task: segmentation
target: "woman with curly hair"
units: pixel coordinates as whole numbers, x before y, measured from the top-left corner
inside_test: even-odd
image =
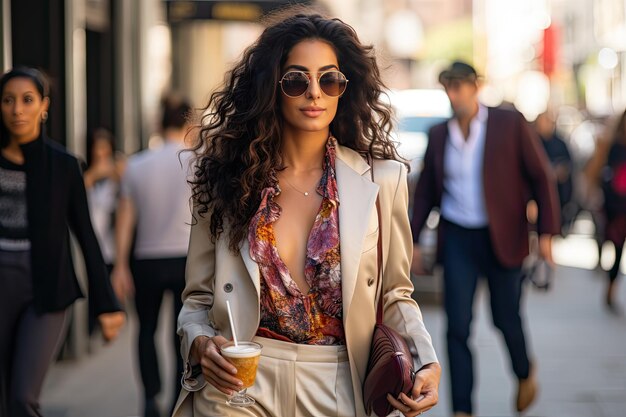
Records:
[[[194,214],[187,265],[187,279],[178,331],[182,338],[182,355],[187,364],[181,395],[174,415],[219,416],[243,415],[268,416],[365,416],[362,387],[366,372],[378,297],[383,296],[385,323],[398,331],[408,341],[417,374],[411,394],[386,399],[406,416],[416,416],[437,404],[440,367],[417,303],[410,297],[413,289],[409,276],[412,242],[407,210],[406,170],[389,139],[391,112],[380,98],[383,86],[372,47],[362,45],[353,29],[339,19],[329,19],[316,14],[296,14],[269,25],[228,74],[224,87],[212,94],[199,128],[194,177],[192,181]],[[255,384],[247,392],[256,402],[248,408],[236,408],[225,404],[228,397],[243,387],[232,364],[220,354],[220,347],[232,337],[228,316],[227,301],[231,304],[238,339],[256,341],[263,346]],[[377,279],[377,243],[382,232],[382,284]],[[381,230],[376,207],[377,195],[380,202]]]

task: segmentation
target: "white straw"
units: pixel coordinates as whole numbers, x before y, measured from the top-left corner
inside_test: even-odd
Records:
[[[236,333],[233,321],[233,316],[231,310],[230,304],[228,300],[226,300],[227,308],[230,324],[232,334],[235,346],[238,346],[238,342],[237,340]]]

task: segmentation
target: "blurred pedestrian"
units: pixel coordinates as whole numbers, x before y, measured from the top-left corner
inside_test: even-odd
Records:
[[[172,319],[174,324],[182,305],[181,296],[185,283],[185,265],[189,239],[191,219],[190,201],[191,191],[187,183],[188,165],[185,159],[189,153],[183,153],[191,107],[183,98],[169,96],[164,99],[161,127],[164,143],[159,149],[146,150],[130,157],[122,181],[122,187],[116,222],[116,257],[112,275],[114,289],[122,300],[134,295],[135,306],[139,320],[138,353],[140,373],[144,391],[144,417],[155,417],[160,415],[155,398],[161,389],[159,365],[154,339],[163,297],[166,291],[172,292],[174,302]],[[177,370],[175,388],[178,393],[183,369],[180,356],[176,355]],[[174,331],[172,337],[176,352],[180,352],[180,340]],[[131,249],[135,230],[136,234],[133,253]]]
[[[603,247],[606,241],[606,226],[607,222],[604,204],[604,193],[602,187],[602,182],[603,174],[613,140],[613,126],[602,121],[603,129],[599,129],[597,136],[588,138],[594,141],[594,148],[592,153],[588,159],[584,163],[581,170],[582,174],[579,178],[577,190],[579,190],[579,199],[581,208],[585,210],[591,215],[591,219],[594,225],[594,237],[597,247],[598,260],[595,270],[601,272],[603,271],[602,263]]]
[[[101,252],[90,221],[86,195],[79,163],[76,158],[46,136],[44,125],[48,116],[49,98],[47,82],[41,72],[32,68],[20,67],[9,70],[0,79],[1,108],[0,145],[0,383],[1,415],[10,417],[41,416],[39,397],[47,370],[61,344],[69,314],[69,306],[82,295],[74,272],[70,243],[70,230],[77,239],[82,251],[87,272],[89,298],[100,321],[105,339],[110,340],[116,337],[125,320],[110,284]]]
[[[354,30],[342,21],[313,14],[296,14],[271,23],[228,74],[225,86],[211,96],[201,128],[192,183],[195,209],[189,251],[183,309],[179,318],[179,333],[183,339],[183,357],[189,364],[175,416],[366,416],[362,388],[367,368],[378,297],[384,297],[384,321],[402,334],[413,352],[416,376],[411,395],[386,396],[391,405],[411,417],[429,409],[437,403],[440,368],[417,303],[413,300],[409,268],[411,241],[407,207],[406,168],[398,161],[390,137],[390,108],[379,98],[384,90],[372,47],[361,45]],[[242,386],[231,363],[220,355],[220,347],[232,336],[225,302],[230,300],[238,339],[258,341],[263,347],[254,385],[247,393],[256,401],[249,409],[226,406],[227,397]],[[379,235],[381,233],[382,277],[376,276]],[[376,212],[377,195],[380,203],[381,219]],[[372,154],[371,167],[365,158]]]
[[[125,162],[115,150],[114,138],[110,131],[104,128],[97,128],[93,133],[87,143],[87,167],[84,173],[84,178],[90,210],[91,220],[102,251],[105,262],[110,273],[113,267],[115,254],[114,243],[115,217],[119,195],[120,182],[125,166]]]
[[[119,195],[120,181],[126,161],[115,150],[114,138],[110,131],[104,128],[99,128],[94,130],[87,141],[87,165],[83,175],[86,189],[91,221],[102,252],[109,277],[113,267],[115,250],[114,245],[115,216]],[[96,323],[92,303],[89,303],[89,327],[90,333],[94,328]]]
[[[526,207],[531,195],[537,200],[539,211],[540,256],[552,263],[551,236],[559,232],[558,205],[554,179],[541,144],[521,114],[512,109],[488,108],[478,102],[480,80],[474,68],[466,63],[456,61],[439,75],[439,79],[450,99],[454,115],[450,120],[431,128],[422,171],[417,184],[412,221],[414,248],[412,268],[414,273],[423,275],[418,237],[432,208],[439,207],[441,214],[438,255],[444,266],[444,301],[447,318],[447,338],[452,394],[452,407],[456,417],[473,415],[472,395],[474,380],[472,352],[468,344],[472,317],[474,296],[479,276],[485,276],[488,284],[494,325],[502,332],[509,354],[513,371],[518,380],[515,409],[523,412],[533,401],[537,393],[536,364],[530,360],[520,312],[522,285],[521,264],[530,251]]]
[[[573,161],[566,142],[556,131],[556,125],[554,116],[551,111],[546,111],[538,116],[534,123],[535,129],[542,140],[542,143],[554,172],[557,182],[557,189],[559,201],[561,217],[561,228],[562,234],[566,234],[574,220],[578,210],[577,205],[573,200]]]
[[[619,311],[615,302],[616,284],[619,273],[621,259],[626,238],[626,110],[621,116],[613,133],[613,138],[601,177],[604,196],[604,210],[607,222],[605,230],[606,240],[612,242],[615,248],[615,260],[608,273],[608,283],[605,295],[605,302],[608,308],[615,312]]]

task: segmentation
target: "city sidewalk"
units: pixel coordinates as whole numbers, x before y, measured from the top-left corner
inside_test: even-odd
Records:
[[[52,367],[43,389],[41,403],[45,417],[133,417],[141,415],[141,386],[136,349],[136,336],[139,328],[133,306],[129,306],[128,322],[117,340],[107,345],[100,339],[92,341],[94,353],[76,360],[65,360],[57,363]],[[174,331],[173,324],[168,321],[172,315],[172,295],[167,293],[163,300],[157,333],[155,336],[161,368],[162,394],[156,399],[165,411],[174,395],[175,367],[174,359],[175,354],[172,339],[169,335]]]
[[[541,390],[538,400],[524,415],[531,417],[622,417],[626,415],[626,317],[613,315],[604,308],[602,302],[605,283],[603,273],[580,268],[558,266],[552,290],[543,293],[527,285],[525,296],[526,321],[532,351],[536,360]],[[44,414],[49,417],[123,417],[139,415],[137,374],[133,343],[136,324],[132,318],[130,324],[116,342],[79,361],[66,361],[56,364],[52,369],[45,385],[42,400]],[[515,416],[513,405],[516,384],[509,369],[509,362],[500,336],[492,326],[485,289],[481,286],[475,307],[475,318],[471,343],[474,348],[476,363],[476,417],[506,417]],[[434,417],[450,416],[448,377],[446,370],[445,337],[445,319],[440,306],[423,304],[422,308],[426,324],[431,333],[444,370],[440,394],[440,404],[427,414]],[[568,240],[555,247],[555,253],[568,253],[572,265],[588,255],[589,242]],[[171,330],[161,322],[158,338],[168,355],[172,354],[166,332]],[[168,361],[163,372],[169,376],[162,381],[171,382],[174,373],[172,361]],[[618,300],[626,306],[626,283],[621,283]],[[173,389],[169,382],[167,390]]]
[[[532,354],[536,361],[541,391],[538,401],[523,415],[537,417],[624,417],[626,413],[626,317],[610,314],[601,303],[604,286],[603,276],[596,272],[561,266],[557,270],[553,287],[546,294],[527,285],[525,296],[526,325]],[[517,415],[513,407],[517,385],[510,368],[508,355],[501,337],[492,324],[486,288],[482,286],[475,304],[475,317],[471,342],[475,356],[475,411],[477,417],[505,417]],[[430,413],[431,416],[450,416],[448,376],[446,372],[445,333],[445,318],[437,308],[424,307],[426,324],[435,340],[435,345],[444,370],[440,392],[440,405]],[[621,302],[626,302],[626,293],[622,287],[620,294]]]

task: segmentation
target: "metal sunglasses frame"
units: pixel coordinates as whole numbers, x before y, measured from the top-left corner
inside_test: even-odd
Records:
[[[295,70],[290,70],[284,74],[279,82],[281,87],[281,91],[288,97],[292,98],[296,98],[301,96],[305,94],[309,88],[311,81],[311,72],[307,71]],[[340,97],[344,94],[347,89],[347,85],[349,81],[345,75],[341,71],[335,70],[330,70],[318,73],[317,80],[318,85],[320,85],[320,90],[326,95],[330,97]],[[320,81],[321,77],[329,73],[338,73],[342,75],[345,80],[346,85],[343,91],[338,95],[331,95],[326,92],[321,86]],[[307,86],[301,94],[297,95],[290,95],[286,93],[283,87],[283,82],[286,76],[292,73],[299,73],[304,74],[307,80]]]

